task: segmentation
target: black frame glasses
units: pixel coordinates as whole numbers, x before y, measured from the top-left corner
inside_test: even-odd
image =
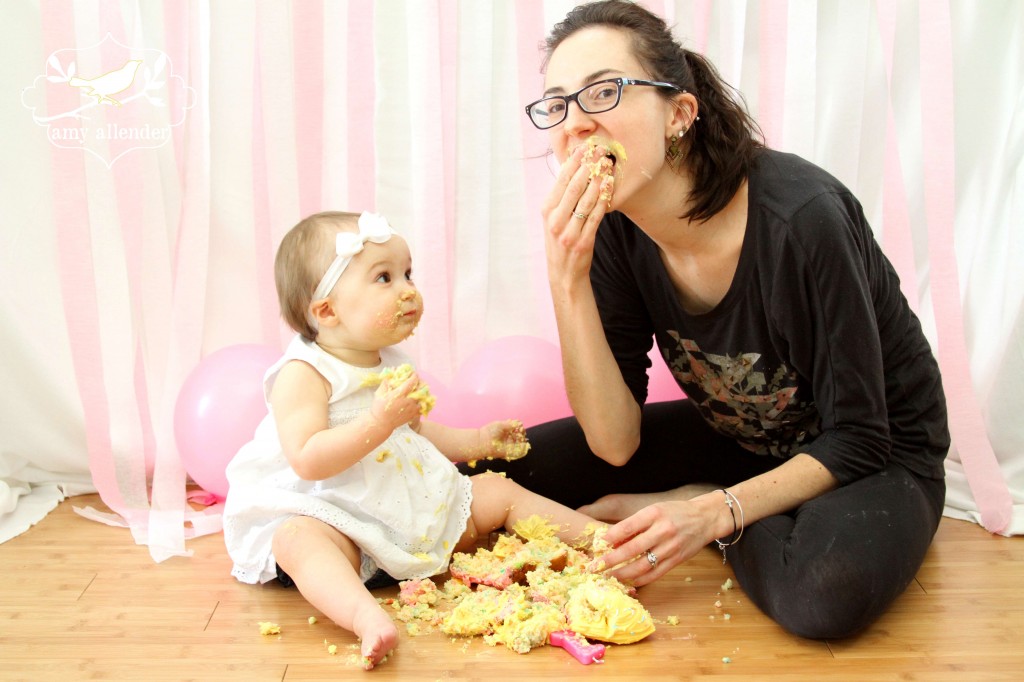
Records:
[[[680,92],[686,92],[682,88],[670,83],[628,78],[624,77],[619,77],[592,82],[575,92],[568,95],[556,95],[543,98],[525,106],[526,113],[535,127],[542,130],[551,128],[563,122],[568,114],[569,103],[575,101],[582,111],[590,114],[603,113],[614,109],[620,102],[623,89],[628,85],[640,85],[671,89]],[[587,93],[604,84],[616,84],[616,89],[614,101],[604,102],[589,105],[580,99],[580,94]],[[548,106],[538,106],[546,103],[559,101],[565,104],[561,112],[561,116],[553,115]]]

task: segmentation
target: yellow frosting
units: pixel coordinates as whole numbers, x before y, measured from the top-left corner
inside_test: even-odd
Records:
[[[653,620],[650,615],[639,602],[613,586],[603,582],[589,580],[576,587],[570,595],[566,609],[569,626],[571,630],[588,638],[619,644],[628,644],[641,640],[656,631]]]
[[[409,379],[413,373],[413,367],[407,363],[394,368],[385,368],[381,372],[368,374],[363,380],[362,385],[374,387],[386,381],[391,387],[400,385]],[[411,399],[418,401],[420,414],[426,417],[436,404],[436,398],[430,393],[428,385],[421,381],[408,395]]]
[[[531,515],[530,517],[516,521],[513,525],[512,530],[516,535],[526,541],[543,540],[548,540],[555,537],[558,529],[559,528],[538,515]]]
[[[613,577],[586,571],[592,560],[590,556],[563,543],[555,534],[557,528],[537,515],[515,523],[513,530],[519,537],[501,535],[492,549],[480,548],[474,554],[455,553],[450,571],[456,578],[479,585],[475,591],[462,596],[452,611],[442,619],[442,630],[449,634],[467,636],[483,635],[488,644],[502,643],[521,653],[546,642],[551,632],[569,629],[589,639],[619,644],[634,643],[655,631],[653,619],[644,607],[629,594],[630,590]],[[604,527],[592,531],[598,539]]]
[[[412,621],[438,627],[447,635],[467,637],[481,636],[488,645],[503,644],[514,651],[524,653],[548,643],[551,632],[570,630],[588,639],[619,644],[635,643],[655,631],[654,621],[645,608],[630,594],[631,590],[611,576],[588,572],[587,567],[594,562],[591,556],[562,542],[555,534],[557,527],[534,515],[515,524],[512,529],[519,537],[501,534],[491,549],[481,548],[473,553],[454,553],[451,566],[452,578],[438,591],[429,579],[402,582],[399,599],[389,601],[397,612],[396,618],[406,622],[411,634],[421,633],[421,627]]]

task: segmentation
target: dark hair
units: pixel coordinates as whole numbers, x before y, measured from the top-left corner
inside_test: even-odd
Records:
[[[740,93],[723,81],[717,70],[706,58],[680,46],[663,19],[628,0],[602,0],[577,6],[567,14],[564,20],[555,25],[545,42],[544,70],[555,49],[567,38],[581,29],[603,25],[630,33],[634,54],[652,79],[672,83],[694,95],[698,102],[699,122],[695,121],[683,143],[678,163],[688,168],[695,182],[689,197],[691,207],[680,217],[698,221],[706,221],[727,205],[747,176],[753,159],[765,147],[761,129],[747,111]],[[658,89],[664,97],[671,98],[676,92]]]

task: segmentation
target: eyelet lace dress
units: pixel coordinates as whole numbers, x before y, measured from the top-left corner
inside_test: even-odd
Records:
[[[433,444],[406,425],[399,427],[384,443],[348,469],[323,481],[301,480],[291,468],[281,448],[272,413],[259,424],[253,440],[241,448],[226,469],[229,488],[224,511],[224,539],[234,566],[231,574],[244,583],[265,583],[277,577],[276,562],[271,550],[273,533],[285,520],[298,515],[315,518],[335,527],[362,549],[361,580],[366,581],[380,568],[397,579],[425,578],[443,572],[470,516],[471,483]],[[370,408],[375,388],[362,385],[367,375],[410,361],[404,353],[396,348],[381,349],[382,364],[375,368],[358,368],[345,363],[297,336],[277,363],[268,370],[264,380],[265,397],[269,397],[274,380],[286,361],[306,361],[330,382],[329,426],[347,423]]]

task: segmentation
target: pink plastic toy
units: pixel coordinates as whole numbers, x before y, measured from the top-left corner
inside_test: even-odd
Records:
[[[563,648],[581,663],[585,665],[596,662],[602,662],[606,648],[603,644],[589,644],[586,639],[574,632],[566,630],[553,632],[549,636],[551,645]]]

